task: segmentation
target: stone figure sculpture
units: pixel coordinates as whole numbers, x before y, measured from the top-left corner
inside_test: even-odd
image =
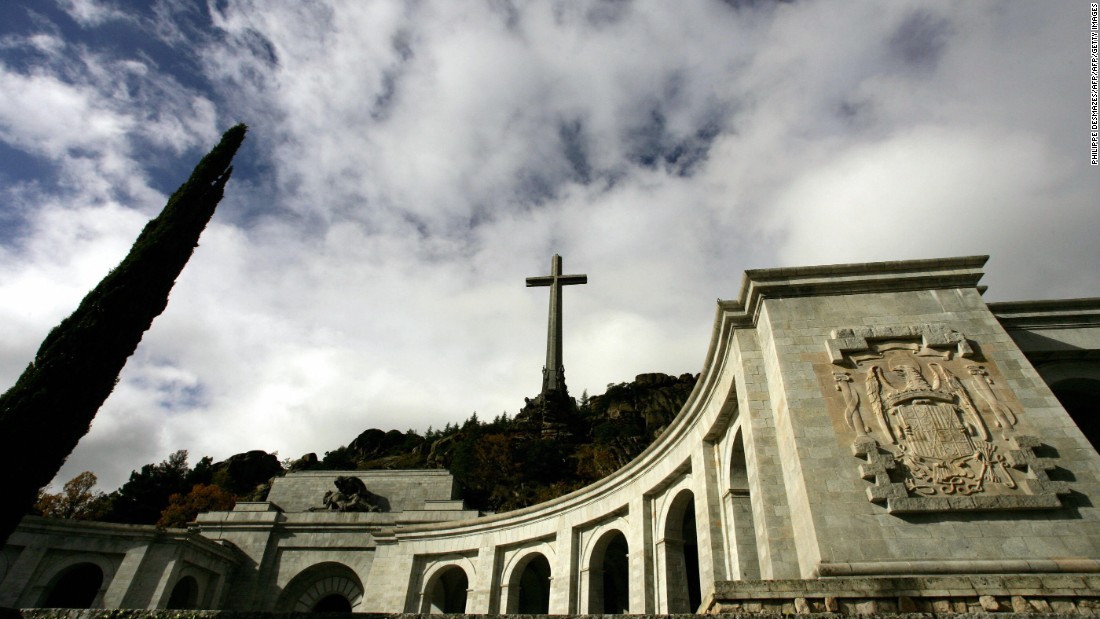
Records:
[[[368,490],[360,478],[348,476],[339,476],[334,481],[337,490],[326,492],[323,499],[323,507],[318,511],[357,512],[381,512],[376,496]]]

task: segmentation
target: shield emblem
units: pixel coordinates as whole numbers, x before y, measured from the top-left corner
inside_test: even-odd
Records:
[[[902,430],[901,435],[911,453],[920,457],[948,461],[973,455],[976,449],[960,419],[955,405],[946,403],[912,404],[897,406],[894,410]]]

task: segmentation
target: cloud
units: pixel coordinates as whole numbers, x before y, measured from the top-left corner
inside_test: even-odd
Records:
[[[58,0],[58,4],[71,18],[84,27],[95,27],[111,21],[126,21],[132,18],[126,12],[106,1],[96,0]]]
[[[1095,295],[1098,277],[1073,265],[1096,263],[1095,177],[1084,167],[1084,105],[1076,67],[1078,14],[1021,3],[896,2],[885,5],[756,2],[312,3],[243,0],[204,8],[166,1],[125,20],[107,3],[67,3],[65,8],[82,27],[75,33],[41,23],[0,43],[0,140],[19,162],[48,167],[57,181],[25,164],[0,191],[9,200],[0,220],[16,222],[19,233],[0,235],[4,298],[37,300],[0,305],[5,338],[0,374],[13,379],[48,327],[123,253],[141,225],[226,125],[243,119],[251,130],[226,197],[177,287],[62,477],[92,467],[110,487],[132,470],[181,448],[220,459],[246,449],[279,450],[283,458],[333,449],[368,427],[425,429],[479,414],[514,413],[538,388],[544,355],[546,291],[523,287],[523,278],[544,273],[552,253],[563,254],[567,271],[588,273],[590,284],[566,290],[566,354],[568,383],[576,394],[651,371],[698,372],[706,349],[716,297],[734,297],[743,269],[990,252],[990,294],[998,298]],[[106,44],[90,34],[104,27],[127,29],[129,46]]]
[[[1041,198],[1063,180],[1064,163],[1037,138],[1026,134],[996,133],[954,128],[920,126],[875,144],[857,145],[833,155],[832,160],[800,175],[776,201],[773,216],[764,226],[785,237],[781,251],[784,263],[813,264],[830,261],[853,262],[987,252],[1002,247],[1006,253],[1024,243],[1035,243],[1043,232],[1028,225],[1035,213],[1023,206]]]

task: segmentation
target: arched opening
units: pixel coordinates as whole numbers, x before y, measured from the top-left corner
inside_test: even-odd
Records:
[[[551,570],[549,562],[545,556],[540,553],[533,553],[526,558],[522,569],[517,568],[518,576],[513,575],[509,593],[510,597],[516,597],[516,602],[514,612],[521,614],[549,614],[550,587],[551,581]]]
[[[731,450],[730,465],[730,487],[726,495],[727,508],[733,528],[727,532],[730,545],[733,551],[734,568],[737,579],[748,580],[761,578],[752,505],[742,433],[739,430]]]
[[[190,576],[185,576],[178,580],[176,584],[173,588],[166,606],[167,609],[198,609],[198,584],[194,577]]]
[[[628,545],[625,535],[621,531],[614,530],[606,533],[601,537],[594,548],[589,567],[589,613],[601,614],[621,614],[629,612],[629,578]]]
[[[691,613],[696,611],[701,603],[701,592],[699,572],[698,547],[693,493],[689,490],[683,490],[672,500],[666,521],[662,545],[665,563],[665,573],[668,613]]]
[[[341,612],[346,613],[350,613],[352,609],[351,603],[344,595],[337,593],[331,593],[320,599],[312,608],[310,612],[318,613]]]
[[[53,584],[44,598],[41,607],[48,608],[91,608],[103,584],[104,574],[101,568],[93,563],[79,563],[66,569],[56,577]]]
[[[1078,427],[1090,442],[1094,448],[1100,450],[1100,380],[1088,378],[1069,378],[1054,383],[1050,385],[1052,391]]]
[[[433,577],[427,592],[430,605],[429,612],[435,614],[465,613],[468,587],[468,579],[464,570],[457,566],[449,566],[442,570]]]
[[[351,612],[356,610],[363,598],[363,588],[360,580],[354,570],[345,565],[334,562],[326,562],[309,567],[298,574],[287,584],[277,608],[283,611],[304,612]]]
[[[682,524],[682,538],[684,542],[684,561],[686,568],[687,586],[689,598],[689,612],[696,612],[702,603],[696,521],[694,510],[694,501],[689,504],[690,509],[686,511]]]

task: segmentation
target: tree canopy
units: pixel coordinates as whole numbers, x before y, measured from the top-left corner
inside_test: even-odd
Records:
[[[97,476],[89,471],[84,471],[65,483],[60,493],[52,493],[40,492],[38,500],[35,506],[36,511],[47,517],[62,518],[81,520],[97,520],[103,517],[110,505],[104,492],[92,492],[98,481]]]

